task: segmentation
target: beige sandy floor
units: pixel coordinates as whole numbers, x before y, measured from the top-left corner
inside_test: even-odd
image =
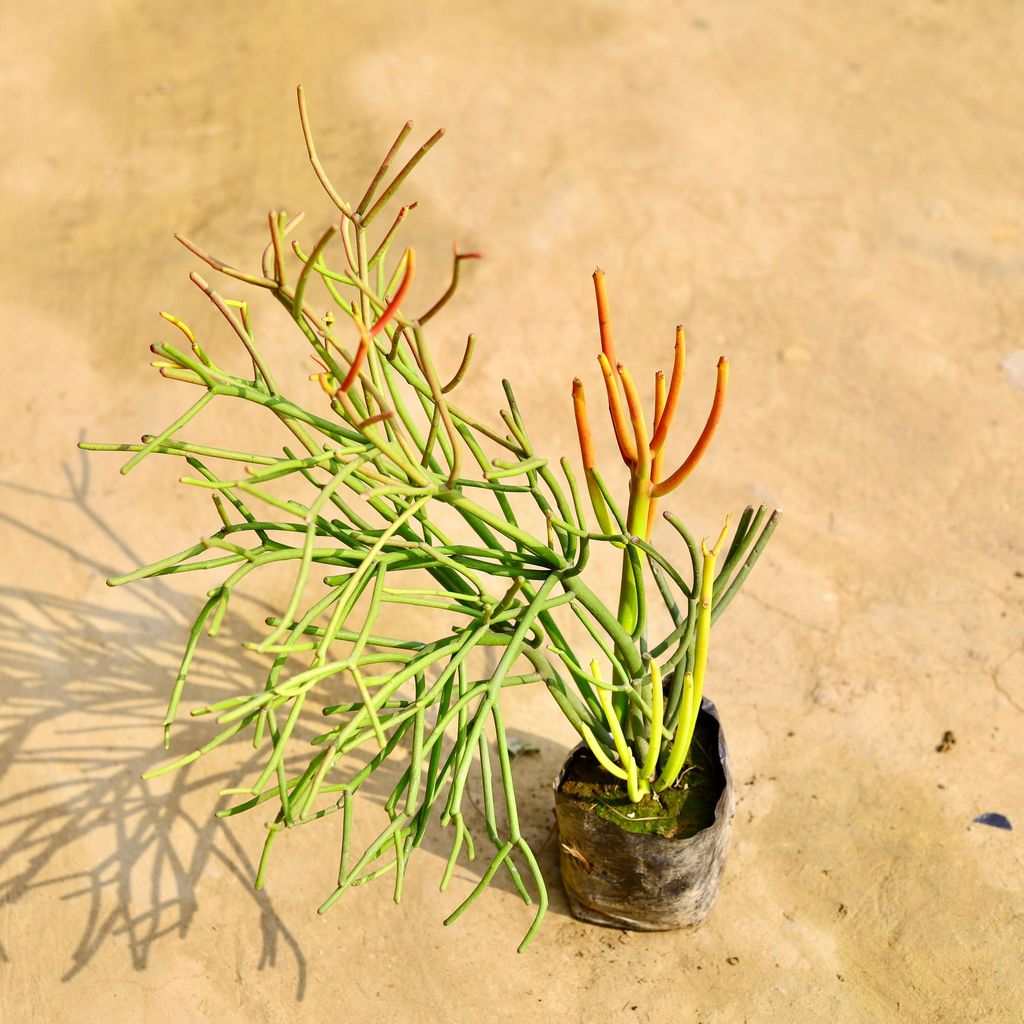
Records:
[[[15,0],[0,17],[3,147],[3,512],[0,854],[0,1020],[13,1021],[717,1022],[1006,1022],[1023,1020],[1024,879],[1024,547],[1020,530],[1024,323],[1024,12],[1017,3],[543,2],[64,4]],[[673,504],[702,532],[752,499],[778,502],[787,515],[764,560],[716,632],[709,688],[723,711],[740,786],[734,844],[716,913],[696,934],[636,935],[581,926],[566,915],[552,845],[544,853],[553,911],[530,951],[513,954],[530,913],[498,886],[451,930],[439,922],[477,877],[464,869],[448,897],[436,894],[442,854],[422,852],[397,910],[386,882],[353,892],[324,920],[313,913],[334,872],[337,831],[327,824],[290,834],[263,894],[250,888],[263,822],[214,823],[218,789],[238,778],[251,752],[238,746],[161,783],[141,784],[139,774],[160,760],[158,722],[200,585],[185,582],[108,591],[103,580],[209,531],[208,505],[155,464],[121,479],[116,457],[81,457],[76,439],[126,440],[171,421],[186,399],[147,367],[162,307],[202,315],[172,230],[188,231],[231,259],[256,255],[270,206],[310,210],[310,236],[326,215],[303,157],[292,89],[305,82],[325,156],[337,180],[357,189],[404,118],[416,119],[416,140],[443,124],[450,133],[412,183],[424,296],[446,280],[451,239],[487,251],[443,325],[451,338],[475,328],[483,346],[474,392],[483,411],[498,405],[497,375],[513,377],[535,431],[556,455],[574,448],[567,382],[580,371],[597,386],[589,272],[607,268],[630,361],[643,378],[668,360],[673,324],[683,319],[691,337],[687,430],[697,430],[721,351],[733,361],[731,404],[714,452]],[[551,823],[548,784],[572,735],[540,690],[510,703],[513,726],[541,749],[520,763],[528,835],[541,842]],[[263,612],[252,602],[199,668],[206,692],[226,692],[253,667],[233,643]],[[984,811],[1007,814],[1014,832],[971,824]],[[195,721],[178,737],[180,751],[209,734]]]

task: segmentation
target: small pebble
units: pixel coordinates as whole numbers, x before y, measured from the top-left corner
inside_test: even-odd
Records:
[[[1006,356],[1001,363],[1001,367],[1008,381],[1013,388],[1024,389],[1024,349],[1018,349]]]
[[[524,740],[512,733],[507,733],[507,748],[510,758],[515,758],[522,755],[536,753],[540,750],[536,745],[526,740]]]
[[[974,822],[1005,830],[1012,830],[1012,825],[1007,817],[997,812],[987,812],[975,817]]]

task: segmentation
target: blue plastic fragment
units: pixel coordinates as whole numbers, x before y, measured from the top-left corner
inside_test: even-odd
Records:
[[[1007,817],[997,812],[987,812],[975,817],[974,822],[1006,830],[1012,830],[1012,825]]]

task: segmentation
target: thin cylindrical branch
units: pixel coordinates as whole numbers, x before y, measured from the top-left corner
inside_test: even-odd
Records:
[[[319,181],[332,202],[347,216],[351,216],[351,207],[344,201],[331,182],[318,157],[313,138],[306,104],[303,86],[297,85],[297,97],[300,121],[309,159]]]
[[[733,599],[759,557],[778,524],[781,510],[774,510],[768,520],[743,564],[724,592],[719,593],[716,589],[712,611],[712,625]],[[720,577],[715,583],[723,582]]]
[[[475,334],[469,334],[467,340],[463,355],[459,365],[449,382],[441,387],[442,394],[447,394],[456,388],[464,378],[468,370],[475,348],[476,342],[476,338]]]
[[[604,271],[600,268],[596,268],[593,274],[602,352],[612,366],[617,362],[615,354],[608,299]]]
[[[192,272],[189,279],[204,292],[233,329],[252,359],[254,370],[262,379],[271,395],[277,394],[277,389],[268,367],[260,354],[250,333],[234,314],[220,295],[196,272]]]
[[[261,259],[261,268],[265,277],[273,287],[273,261],[274,245],[273,238],[268,242],[263,251]],[[294,228],[304,220],[304,212],[300,212],[289,220],[285,221],[281,229],[281,236],[282,240],[286,238]],[[293,241],[293,247],[298,245]]]
[[[583,465],[585,472],[593,469],[596,463],[593,444],[593,438],[589,423],[586,405],[584,388],[580,378],[573,378],[572,393],[575,420]]]
[[[368,269],[372,269],[379,261],[383,259],[389,248],[395,234],[410,212],[419,205],[415,201],[400,208],[391,226],[372,255],[368,259]]]
[[[726,517],[725,524],[715,544],[711,548],[702,540],[701,547],[703,558],[702,578],[697,617],[693,672],[684,676],[683,705],[668,758],[656,784],[656,790],[664,790],[675,784],[689,751],[702,697],[709,647],[715,563],[728,530],[730,517]]]
[[[704,428],[690,453],[677,470],[654,487],[652,493],[654,497],[661,497],[678,487],[694,469],[707,450],[721,417],[728,384],[729,363],[725,357],[721,357],[718,363],[718,373],[715,393],[711,409]]]
[[[286,268],[284,257],[284,247],[283,224],[285,217],[283,212],[271,211],[268,215],[268,220],[273,252],[273,276],[279,290],[287,288]]]
[[[301,271],[295,287],[293,302],[293,316],[297,319],[301,317],[305,293],[312,270],[319,260],[327,245],[338,231],[338,227],[332,224],[323,234],[313,248]]]
[[[652,718],[649,733],[647,737],[648,745],[648,753],[641,769],[641,778],[648,781],[653,781],[656,770],[661,749],[664,708],[664,694],[662,678],[656,660],[652,658],[648,663],[650,669]]]
[[[360,215],[364,212],[371,201],[378,185],[389,169],[392,161],[413,128],[413,123],[410,119],[403,126],[394,142],[382,161],[356,208],[356,213]]]
[[[147,456],[165,442],[172,438],[173,434],[188,423],[215,397],[216,389],[210,389],[204,394],[185,412],[162,432],[156,435],[148,442],[121,467],[121,473],[126,474]]]
[[[637,455],[633,438],[627,424],[618,389],[618,380],[610,362],[603,351],[598,357],[605,384],[609,410],[614,432],[621,457],[628,467],[637,463]]]
[[[411,285],[415,271],[415,250],[409,246],[405,253],[406,267],[405,272],[400,285],[394,296],[385,308],[378,319],[369,329],[368,333],[370,338],[374,337],[396,316],[397,312],[405,298]]]
[[[661,413],[656,417],[654,433],[651,443],[652,450],[656,453],[663,450],[666,439],[677,409],[685,373],[685,334],[682,326],[677,325],[672,373],[667,395],[665,397]]]
[[[401,185],[415,167],[438,141],[442,138],[445,133],[443,128],[437,130],[410,159],[374,204],[362,217],[363,225],[368,226]]]
[[[647,429],[642,407],[635,384],[627,368],[621,362],[616,368],[624,390],[635,442],[636,460],[635,476],[641,479],[649,477],[651,456]]]
[[[658,370],[655,374],[655,401],[653,427],[655,432],[662,418],[665,406],[667,394],[665,376],[663,370]]]
[[[272,289],[276,287],[276,282],[245,273],[213,256],[183,235],[175,233],[174,238],[195,255],[213,268],[240,281],[257,286]]]
[[[461,262],[468,259],[482,259],[484,254],[477,252],[460,253],[454,249],[452,276],[449,286],[439,299],[424,313],[418,319],[419,323],[423,324],[427,322],[441,310],[453,296],[458,286]]]
[[[360,331],[360,341],[353,358],[348,372],[337,390],[335,397],[339,397],[340,393],[347,393],[358,378],[366,361],[370,349],[371,341],[361,319],[355,314],[354,319]],[[366,419],[360,421],[365,423]]]
[[[461,449],[458,432],[455,430],[447,402],[443,395],[429,351],[424,341],[421,329],[417,326],[414,331],[416,352],[432,394],[434,404],[439,413],[442,424],[448,437],[451,448],[451,461],[448,482],[449,487],[453,486],[459,474],[461,462]]]

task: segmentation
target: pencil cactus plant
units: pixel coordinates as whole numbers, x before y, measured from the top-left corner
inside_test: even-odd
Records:
[[[336,815],[341,819],[337,883],[319,908],[324,913],[348,890],[391,872],[398,901],[409,857],[434,824],[451,829],[451,849],[440,885],[445,890],[459,858],[479,855],[466,815],[467,783],[476,772],[490,852],[478,884],[445,921],[456,920],[500,870],[507,872],[523,900],[538,907],[520,949],[533,937],[548,905],[544,879],[520,825],[501,700],[506,688],[542,684],[605,770],[636,799],[674,787],[685,764],[706,670],[709,632],[760,554],[778,519],[764,508],[745,510],[723,559],[725,528],[713,545],[698,545],[678,517],[665,516],[682,538],[690,564],[686,578],[651,540],[656,504],[682,482],[705,452],[722,411],[729,365],[722,359],[711,414],[692,451],[671,473],[665,473],[668,437],[683,381],[684,338],[679,330],[670,382],[658,374],[652,430],[648,431],[633,380],[614,352],[603,273],[594,274],[601,336],[600,363],[618,447],[629,470],[629,499],[622,513],[595,464],[583,385],[571,386],[591,518],[569,459],[553,462],[535,449],[508,380],[500,425],[484,423],[456,402],[473,353],[474,337],[443,376],[427,340],[427,327],[455,293],[461,263],[479,254],[455,252],[450,286],[429,308],[413,315],[408,297],[416,266],[413,248],[391,257],[398,230],[416,204],[401,205],[381,232],[380,218],[416,165],[443,134],[438,131],[384,184],[413,125],[405,124],[358,202],[343,200],[318,159],[301,87],[298,109],[310,163],[338,213],[307,250],[290,238],[303,217],[269,214],[269,242],[255,271],[237,269],[179,235],[181,242],[232,286],[265,291],[285,307],[315,364],[306,393],[287,393],[277,382],[246,301],[223,294],[196,272],[190,278],[217,309],[252,369],[239,377],[215,361],[215,346],[170,313],[161,314],[183,339],[151,346],[163,377],[199,389],[200,397],[169,426],[135,444],[82,443],[87,450],[130,452],[123,474],[153,454],[184,460],[183,484],[210,493],[217,527],[183,550],[107,582],[114,586],[155,576],[196,572],[221,573],[195,618],[168,705],[163,738],[167,748],[201,636],[217,635],[234,594],[279,562],[294,566],[294,585],[284,608],[247,647],[269,659],[262,684],[191,712],[212,717],[219,727],[206,744],[149,773],[148,778],[179,768],[245,731],[264,756],[263,768],[224,817],[255,809],[272,811],[255,885],[263,886],[273,842],[282,831]],[[209,408],[232,400],[262,408],[275,429],[243,451],[185,439]],[[354,797],[389,761],[400,769],[385,803],[389,822],[363,850],[353,849]],[[594,544],[621,550],[622,574],[617,607],[611,607],[585,581]],[[395,605],[440,619],[435,635],[390,629]],[[648,636],[648,579],[672,616],[672,630],[652,643]],[[298,726],[304,711],[319,704],[323,725],[310,742]],[[580,622],[593,642],[582,652],[568,639],[567,617]],[[342,701],[329,697],[340,681],[349,689]]]
[[[685,370],[685,332],[677,326],[672,373],[668,384],[663,371],[656,372],[652,427],[649,431],[636,385],[627,367],[616,359],[605,277],[600,268],[593,273],[602,349],[598,357],[606,393],[610,419],[619,453],[629,472],[628,499],[624,516],[613,503],[595,464],[594,448],[583,385],[578,377],[573,382],[573,402],[585,478],[601,538],[624,549],[616,620],[644,653],[647,649],[645,561],[675,622],[675,630],[642,656],[647,669],[640,685],[630,673],[626,651],[604,648],[618,686],[602,686],[595,664],[591,685],[599,700],[613,749],[584,733],[584,739],[603,768],[624,782],[633,801],[652,791],[661,792],[676,784],[690,748],[703,690],[712,621],[725,609],[775,529],[778,511],[766,519],[767,508],[745,509],[718,577],[715,570],[728,529],[729,517],[712,547],[703,540],[699,548],[680,518],[667,511],[664,517],[684,539],[691,563],[690,584],[685,583],[669,560],[650,544],[658,501],[681,485],[706,453],[722,414],[728,383],[729,365],[726,357],[719,358],[714,396],[705,426],[688,454],[671,473],[665,474],[667,443],[680,398]],[[672,583],[685,598],[686,612],[681,614]],[[668,653],[660,667],[658,659]]]

